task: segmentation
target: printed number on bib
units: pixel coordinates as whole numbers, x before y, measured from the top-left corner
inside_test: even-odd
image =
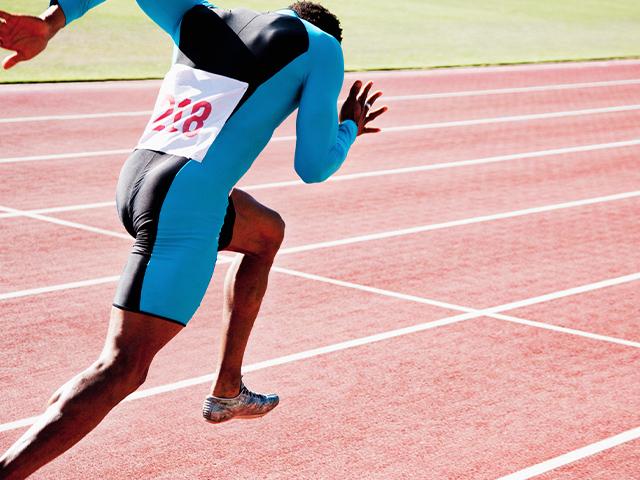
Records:
[[[204,126],[206,121],[210,117],[212,110],[212,105],[207,101],[200,101],[192,105],[192,100],[187,98],[181,101],[176,105],[176,99],[171,95],[167,95],[165,101],[167,108],[160,116],[151,121],[154,131],[160,132],[166,129],[170,133],[181,131],[186,138],[191,138],[197,135]],[[190,110],[189,117],[183,122],[179,122],[188,110]],[[170,119],[167,125],[165,119]],[[176,128],[181,123],[181,129]]]
[[[154,150],[202,161],[211,146],[247,90],[248,84],[243,82],[182,65],[176,63],[165,77],[151,118],[136,148]]]

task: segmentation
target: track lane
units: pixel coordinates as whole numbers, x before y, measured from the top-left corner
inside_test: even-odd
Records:
[[[129,451],[125,447],[126,453],[116,454],[111,459],[108,465],[104,462],[104,457],[100,458],[101,459],[90,457],[93,461],[88,463],[92,468],[96,468],[94,464],[103,464],[98,468],[106,469],[107,475],[110,478],[125,478],[125,475],[151,476],[157,478],[158,474],[155,468],[158,463],[160,467],[164,467],[168,470],[159,475],[164,475],[168,478],[180,478],[180,475],[184,475],[184,478],[193,478],[193,476],[204,475],[208,474],[211,470],[211,465],[202,467],[202,436],[198,434],[200,432],[193,432],[185,429],[184,427],[185,423],[179,422],[173,427],[166,422],[162,422],[158,424],[144,425],[140,425],[139,428],[135,426],[136,419],[147,417],[145,409],[140,408],[139,410],[136,410],[136,414],[132,415],[127,418],[128,422],[123,422],[119,424],[120,432],[115,429],[108,430],[111,428],[108,424],[104,428],[115,435],[109,434],[108,438],[101,439],[96,443],[91,444],[97,448],[101,448],[103,453],[108,448],[112,453],[114,448],[109,448],[114,443],[124,440],[121,431],[127,431],[127,440],[131,428],[133,425],[134,431],[140,432],[140,443],[136,442],[132,451],[137,452],[141,452],[136,456],[139,458],[146,458],[153,457],[153,464],[150,462],[143,464],[133,465],[129,460],[128,464],[126,459],[130,460]],[[277,446],[277,450],[269,453],[279,453],[278,461],[282,461],[284,457],[284,465],[287,465],[287,460],[291,466],[292,465],[303,468],[320,468],[316,471],[324,472],[323,471],[333,472],[332,465],[328,465],[323,462],[321,458],[318,458],[323,451],[325,444],[321,443],[315,443],[312,437],[310,441],[304,442],[308,437],[303,436],[298,438],[300,443],[294,443],[292,448],[292,443],[287,443],[289,440]],[[215,467],[219,467],[223,471],[229,471],[235,468],[245,473],[249,476],[260,476],[260,473],[264,473],[264,470],[256,470],[256,468],[264,467],[264,464],[267,460],[263,458],[260,459],[262,463],[255,462],[250,465],[238,462],[237,459],[231,459],[223,455],[215,455],[215,460],[212,454],[212,462],[217,462],[217,464],[214,463]],[[86,461],[88,457],[84,456],[84,454],[81,450],[80,457],[75,459],[70,458],[70,464],[60,464],[60,467],[64,466],[72,468],[72,475],[78,475],[78,479],[82,473],[86,477],[87,473],[86,466],[81,465],[81,462]],[[398,468],[403,468],[404,466],[415,467],[420,467],[420,465],[416,465],[412,463],[412,458],[416,458],[415,456],[407,458],[406,461],[403,461],[402,452],[398,455],[394,456],[394,460],[398,460],[398,463],[390,462],[383,467],[388,469],[387,474],[392,471],[397,471]],[[326,439],[327,445],[331,442],[335,443],[336,439],[349,438],[349,433],[345,433],[342,424],[337,429],[331,430],[326,438],[323,437],[319,440]],[[540,452],[540,448],[547,448],[545,447],[554,443],[548,438],[543,442],[541,444],[537,443],[539,436],[537,430],[534,436],[536,440],[533,445],[527,443],[524,448],[536,453],[547,453],[545,452]],[[304,452],[312,457],[307,461],[303,461],[298,457],[295,458],[288,455],[288,451],[292,450],[296,450],[297,445],[308,447],[309,451]],[[363,434],[370,433],[379,435],[383,439],[384,435],[388,435],[389,430],[382,427],[389,427],[389,422],[380,427],[380,431],[373,431],[367,426],[357,434]],[[446,448],[447,451],[465,451],[465,455],[467,452],[466,448],[470,442],[462,442],[444,443],[452,448]],[[246,426],[245,430],[236,433],[247,433],[251,432],[252,435],[262,433],[265,435],[274,434],[273,429],[263,430],[256,431],[256,424]],[[348,362],[340,361],[340,368],[332,371],[330,366],[322,369],[322,375],[329,375],[335,370],[334,378],[338,379],[343,371],[344,366]],[[319,423],[323,417],[322,413],[326,411],[324,418],[333,414],[335,410],[331,409],[320,411],[312,411],[313,416],[309,416],[307,411],[307,418],[311,418]],[[186,424],[189,424],[191,420],[195,417],[197,418],[197,413],[199,397],[196,402],[193,402],[194,395],[190,395],[185,398],[189,398],[194,408],[186,418],[187,419]],[[293,375],[285,375],[282,381],[290,382],[289,385],[298,386],[306,383],[305,381],[299,380]],[[370,473],[374,469],[377,465],[371,461],[365,460],[357,465],[369,470],[363,470],[364,474]],[[542,426],[542,430],[549,432],[553,432],[555,427],[557,429],[557,419],[553,418],[549,418],[548,424]],[[347,465],[346,460],[346,455],[356,456],[356,452],[352,452],[346,449],[345,453],[345,457],[339,457],[335,463],[338,467]],[[448,418],[440,417],[440,421],[436,423],[449,433],[451,432],[451,425]],[[361,440],[356,444],[365,447],[365,453],[373,451],[375,456],[377,457],[377,450],[369,445],[370,442],[365,440]],[[367,379],[357,385],[365,390],[370,389],[372,385],[379,385]],[[609,417],[610,411],[606,411],[603,415],[601,411],[597,421],[597,425],[603,425],[598,422],[605,422]],[[396,425],[400,430],[400,438],[408,438],[403,435],[407,432],[406,424],[401,422]],[[286,430],[283,425],[283,428],[276,431],[276,437],[278,432],[282,432],[282,436],[279,438],[285,438],[284,435],[293,432],[298,432],[295,428],[295,423],[293,429]],[[357,420],[359,418],[357,413],[353,416],[349,414],[350,410],[346,411],[346,418],[350,418],[350,422],[354,418],[356,419],[356,427],[362,423]],[[164,428],[171,429],[170,436],[177,431],[182,431],[185,433],[175,437],[167,438],[167,433]],[[173,404],[181,415],[184,411],[184,404],[177,402]],[[420,347],[424,347],[424,342],[421,342],[418,347],[414,347],[406,350],[408,352],[423,351]],[[601,357],[610,360],[618,357],[609,352],[605,353],[603,352]],[[482,465],[473,464],[472,470],[465,470],[465,472],[472,472],[475,474],[478,470],[478,468],[482,469]],[[419,438],[425,438],[426,434],[433,434],[433,424],[429,424],[429,429]],[[171,456],[171,452],[175,452],[180,461],[187,460],[184,464],[180,463],[176,464],[174,456]],[[586,442],[598,440],[597,435],[593,434],[588,438],[583,438]],[[217,430],[215,436],[209,436],[212,442],[219,441],[219,430]],[[603,431],[594,432],[598,434],[602,433],[605,436],[617,433],[616,431]],[[626,358],[621,360],[622,363],[628,365],[632,364],[635,360]],[[443,470],[443,475],[445,475],[451,471],[451,459],[447,458],[449,470]],[[601,402],[614,408],[619,407],[611,404],[611,399],[606,399]],[[502,460],[512,454],[510,452],[500,451],[504,456],[499,458],[498,461]],[[389,385],[390,378],[384,379],[379,379],[376,377],[373,381],[384,380],[384,385]],[[475,399],[480,404],[484,403],[478,397],[472,397],[469,400],[472,404]],[[51,474],[54,477],[60,475],[59,470],[55,470],[56,466],[52,466],[54,469]],[[367,362],[369,358],[365,357],[357,357],[357,362]],[[317,432],[317,430],[306,428],[303,433],[313,434],[313,432]],[[442,455],[434,452],[433,456],[436,463],[438,458],[442,459]],[[162,458],[158,459],[153,453],[153,448],[157,448],[158,455],[162,455]],[[303,370],[301,377],[308,381],[308,370],[306,370],[307,374]],[[473,431],[465,428],[466,423],[462,422],[462,428],[466,434],[471,431]],[[593,367],[593,370],[606,370],[606,366]],[[477,418],[489,418],[491,417],[476,414],[475,419],[477,423]],[[555,344],[550,347],[554,354],[558,354]],[[450,402],[450,396],[444,395],[443,394],[442,399],[443,402],[448,400]],[[410,406],[405,408],[408,412],[410,408],[414,408],[413,400],[410,400]],[[167,362],[168,368],[175,368],[175,364],[172,362]],[[544,458],[535,457],[531,459],[534,463]],[[419,391],[431,391],[431,385],[427,386],[424,389]],[[586,428],[583,423],[579,423],[577,426],[585,430]],[[389,320],[398,320],[394,315],[389,315]],[[365,371],[368,366],[363,364],[363,368],[358,369],[358,371]],[[605,381],[612,389],[615,389],[615,382],[610,384]],[[514,335],[511,333],[507,333],[508,339],[513,339]],[[270,381],[267,382],[265,381],[264,386],[266,387],[274,383]],[[638,398],[637,394],[632,392],[630,398]],[[525,436],[532,437],[531,432],[526,430]],[[276,474],[278,474],[277,465],[274,465],[275,470],[270,470]],[[206,435],[210,430],[202,429],[200,433],[204,433]],[[478,448],[486,448],[486,443],[478,445]],[[574,359],[576,356],[576,352],[572,352],[574,353],[568,357]],[[537,347],[532,350],[532,354],[538,353]],[[407,365],[403,362],[399,368],[407,367]],[[589,420],[581,416],[580,422]],[[185,437],[189,439],[186,443],[181,443]],[[576,404],[581,398],[577,401],[572,402],[568,399],[568,403]],[[425,368],[419,369],[419,373],[425,372]],[[602,375],[608,375],[612,372],[606,371]],[[594,379],[595,382],[600,382],[602,378]],[[375,359],[380,358],[375,355],[369,357]],[[585,388],[585,384],[580,384],[579,388]],[[535,383],[531,383],[530,387],[534,389]],[[399,432],[391,427],[394,434]],[[481,434],[484,438],[485,430],[483,429]],[[94,437],[90,437],[88,442],[92,442]],[[482,425],[486,426],[487,422],[483,420]],[[521,410],[517,409],[516,414],[520,414]],[[422,448],[419,454],[422,455],[424,451]],[[333,436],[329,435],[335,430],[335,434]],[[561,409],[565,407],[564,403],[561,404]],[[301,395],[304,395],[304,391],[299,391]],[[527,414],[531,414],[531,410],[527,410]],[[95,456],[96,451],[89,454]],[[76,478],[74,477],[67,477],[65,471],[65,478]],[[564,399],[565,398],[560,392],[560,397]],[[509,412],[513,412],[513,407],[510,408]],[[438,409],[440,408],[436,403],[435,408]],[[412,474],[415,470],[415,468],[410,470]],[[580,381],[585,381],[584,377],[582,377]],[[607,427],[611,427],[611,424],[607,423]],[[523,464],[528,460],[530,459],[524,459]],[[491,329],[493,332],[495,338],[495,330]],[[420,447],[424,446],[424,444],[418,444]],[[399,467],[401,460],[403,466]],[[322,388],[322,383],[317,388]],[[494,402],[494,400],[492,399],[487,402]],[[163,403],[164,408],[168,403]],[[300,413],[304,416],[305,412],[304,411]],[[172,419],[168,419],[168,422],[171,423]],[[299,369],[296,368],[291,371],[296,371]],[[364,419],[370,421],[370,417]],[[617,426],[621,426],[623,425],[617,424],[613,426]],[[567,445],[567,448],[571,448],[571,445]],[[505,470],[505,474],[509,472],[509,470]],[[582,357],[579,353],[577,356],[581,358]],[[146,446],[143,441],[148,442]],[[483,350],[479,347],[474,347],[478,349]],[[500,375],[505,372],[501,372],[497,375]],[[613,372],[614,375],[620,372]],[[447,384],[451,383],[450,378]],[[222,269],[218,269],[219,273],[220,273]],[[530,338],[529,333],[526,338]],[[46,336],[43,336],[43,340],[45,340]],[[591,370],[589,370],[589,375],[591,375]],[[637,412],[637,408],[632,409]],[[570,427],[575,428],[575,424]],[[178,425],[182,426],[181,430],[178,426]],[[6,437],[2,436],[0,438],[4,439]],[[472,458],[475,450],[471,454]],[[179,444],[180,449],[176,448]],[[255,376],[259,378],[261,376],[257,375]],[[454,414],[457,412],[448,412]],[[368,437],[372,439],[377,437]],[[582,445],[576,445],[577,448]],[[382,478],[388,478],[388,474],[387,477],[379,477]],[[538,335],[534,336],[539,339]],[[563,362],[562,360],[558,360],[556,361]],[[472,337],[475,333],[471,333]],[[588,351],[586,349],[580,351]],[[493,372],[493,364],[491,369]],[[596,407],[600,407],[599,403]],[[241,428],[239,424],[237,428]],[[364,437],[356,437],[360,439]],[[579,440],[583,440],[582,436]],[[388,453],[387,449],[384,453]],[[360,450],[357,454],[361,454]],[[166,455],[168,451],[170,455]],[[166,463],[174,463],[172,465]],[[330,470],[322,470],[327,468]],[[94,473],[92,469],[91,475]],[[42,475],[46,475],[45,471]],[[620,418],[615,419],[620,421]],[[459,427],[456,424],[456,429]],[[309,311],[305,309],[304,312]],[[592,360],[594,358],[588,357]],[[63,459],[62,462],[67,461]],[[1,441],[5,444],[4,440]],[[441,355],[445,355],[443,352]],[[152,454],[149,454],[150,450]],[[531,391],[525,393],[530,393]],[[302,460],[307,460],[306,458]]]
[[[404,119],[412,118],[411,124],[426,124],[512,116],[542,114],[556,112],[615,107],[640,103],[640,84],[607,88],[566,91],[534,92],[523,94],[434,99],[393,102],[389,111],[377,122],[382,128],[408,124]],[[65,152],[107,150],[121,149],[135,146],[148,120],[149,116],[68,120],[64,122],[39,122],[35,124],[8,124],[0,135],[4,158],[47,154]],[[289,136],[295,134],[295,117],[291,117],[276,131],[276,136]]]
[[[515,161],[509,170],[499,164],[465,168],[454,177],[446,170],[386,178],[372,178],[365,182],[339,182],[304,188],[289,188],[255,192],[258,199],[279,211],[289,223],[285,248],[352,237],[365,234],[458,220],[616,193],[635,187],[640,179],[635,167],[634,148],[626,152],[620,151],[603,161],[601,152],[571,156],[571,160],[561,158],[540,159],[526,168]],[[50,217],[108,229],[123,235],[125,239],[104,239],[97,233],[80,231],[67,227],[57,227],[37,220],[17,217],[1,219],[7,238],[6,254],[10,267],[4,281],[3,291],[18,290],[66,282],[74,279],[113,275],[120,271],[132,241],[120,225],[113,207],[53,214]],[[315,209],[322,204],[322,212],[310,217],[308,212]],[[94,259],[98,254],[101,262],[93,269]],[[83,249],[74,245],[73,240],[82,241]],[[50,266],[46,273],[40,268],[43,263]]]
[[[588,293],[573,299],[561,299],[539,305],[513,310],[511,314],[533,320],[551,322],[557,325],[598,332],[607,335],[625,338],[634,341],[640,341],[640,323],[628,320],[635,318],[640,300],[640,282],[630,283]],[[640,267],[640,263],[635,265]]]
[[[593,480],[609,480],[613,478],[620,480],[634,480],[640,464],[640,440],[636,440],[631,442],[623,444],[588,457],[536,477],[537,480],[571,480],[583,478]]]
[[[119,111],[134,111],[151,110],[160,87],[160,80],[148,81],[92,82],[16,85],[0,85],[0,96],[3,100],[3,111],[2,118],[19,117],[37,115],[50,115],[74,113],[89,113]],[[352,82],[359,78],[373,78],[375,82],[386,90],[388,95],[409,95],[422,93],[426,72],[418,70],[402,72],[378,72],[346,73],[345,84]],[[620,72],[620,79],[628,79],[625,67]]]
[[[369,72],[347,73],[345,83],[351,82],[358,78],[371,78],[390,95],[400,95],[486,89],[527,87],[549,84],[621,80],[638,78],[640,62],[636,60],[621,61],[569,63],[499,67],[442,69],[392,72]],[[63,114],[71,111],[75,113],[104,111],[149,110],[159,89],[160,81],[101,82],[19,85],[0,85],[0,94],[3,98],[3,117],[24,117],[26,110],[31,115]]]
[[[443,170],[331,183],[322,185],[280,188],[249,192],[261,202],[280,212],[288,225],[284,244],[285,248],[379,232],[452,221],[589,198],[609,195],[632,190],[640,184],[640,174],[635,167],[637,147],[631,149],[570,155],[511,162],[508,167],[500,164],[466,167],[458,172]],[[120,232],[122,228],[113,206],[100,209],[55,213],[49,216]],[[308,212],[321,206],[321,210],[311,217]],[[0,219],[1,223],[11,219]]]
[[[111,299],[115,290],[115,284],[72,291],[58,292],[28,299],[2,302],[2,317],[13,319],[0,341],[0,359],[3,365],[3,382],[7,387],[2,395],[6,407],[0,416],[0,424],[36,414],[50,394],[72,375],[89,365],[99,353],[106,328]],[[325,284],[274,273],[244,364],[251,364],[362,336],[363,332],[371,334],[453,315],[459,312],[424,305],[418,311],[413,303],[363,292],[349,292]],[[222,287],[226,266],[219,266],[204,304],[187,328],[158,355],[150,372],[145,389],[199,376],[214,370],[220,339],[220,322],[222,306]],[[391,311],[401,314],[401,318],[390,318]],[[303,296],[299,293],[313,290],[313,294]],[[50,353],[42,357],[43,347]]]
[[[322,263],[316,262],[317,252],[285,255],[278,259],[277,265],[331,277],[341,271],[339,279],[480,308],[508,302],[513,298],[533,296],[589,282],[596,278],[607,278],[636,272],[640,261],[637,245],[640,240],[640,231],[635,226],[635,218],[639,202],[637,198],[613,203],[588,206],[442,230],[367,242],[365,249],[354,245],[336,246],[325,252]],[[386,275],[377,275],[384,264]]]
[[[124,266],[132,241],[115,238],[26,218],[15,218],[2,229],[2,239],[3,245],[1,258],[3,274],[0,278],[0,293],[25,288],[32,288],[53,283],[63,283],[79,275],[108,276],[119,273]]]
[[[531,93],[549,91],[563,91],[598,88],[609,88],[621,86],[640,85],[640,79],[624,79],[618,80],[595,82],[567,83],[498,89],[485,89],[447,92],[437,92],[408,95],[385,95],[385,103],[403,101],[414,101],[449,98],[472,97],[480,97],[496,95]],[[62,114],[9,117],[0,118],[0,123],[5,124],[47,122],[118,117],[148,117],[152,113],[149,109],[139,111],[110,111],[91,113]]]
[[[533,336],[526,328],[488,320],[451,326],[275,368],[251,375],[252,385],[262,389],[277,385],[284,401],[270,416],[252,423],[234,422],[216,428],[199,420],[200,389],[187,389],[155,398],[153,410],[162,413],[162,422],[149,415],[149,401],[125,403],[69,455],[46,467],[37,478],[84,478],[89,467],[91,474],[109,478],[205,478],[212,473],[219,478],[281,478],[286,476],[332,478],[348,473],[377,479],[428,472],[435,478],[460,478],[495,479],[497,474],[509,473],[514,465],[529,464],[614,434],[638,420],[638,383],[628,382],[637,353],[618,347],[538,332]],[[622,367],[610,370],[605,359],[614,359]],[[1,436],[3,444],[16,434]],[[634,409],[619,401],[623,396]],[[104,461],[105,452],[109,452],[109,462]],[[346,399],[336,406],[336,399]]]
[[[328,179],[326,183],[342,182],[395,175],[399,175],[474,166],[521,160],[529,160],[563,155],[578,154],[588,152],[598,152],[624,148],[640,146],[640,139],[616,142],[568,147],[485,157],[451,162],[445,162],[394,168],[365,171],[346,174],[339,173]],[[33,218],[42,215],[90,210],[101,208],[110,208],[115,206],[115,201],[104,201],[100,202],[74,204],[62,206],[22,210],[12,209],[5,207],[6,212],[0,214],[0,218],[10,218],[20,216],[29,216]],[[297,187],[305,185],[303,181],[294,179],[277,182],[271,182],[259,184],[240,184],[243,190],[250,192],[288,187]]]
[[[424,132],[401,132],[376,135],[359,139],[339,173],[346,174],[380,169],[468,160],[500,155],[638,139],[640,135],[637,125],[640,120],[640,113],[629,112],[603,116],[598,119],[611,127],[606,129],[588,117],[520,123],[509,128],[504,125],[489,125]],[[0,165],[0,172],[5,180],[0,186],[0,203],[15,208],[39,208],[60,206],[80,203],[102,202],[112,200],[119,171],[126,155],[118,155],[109,157],[6,164]],[[241,180],[240,185],[257,184],[296,179],[292,166],[294,142],[279,142],[269,146],[257,160],[248,174]],[[30,189],[18,188],[27,184],[31,185]],[[408,153],[398,154],[408,148]]]
[[[106,318],[107,303],[104,297],[94,305],[90,305],[89,311],[88,315],[86,312],[82,311],[78,317],[73,317],[72,325],[68,324],[63,318],[68,318],[69,312],[72,316],[76,310],[72,309],[68,312],[66,308],[66,301],[58,302],[58,303],[64,310],[65,314],[58,318],[55,308],[47,307],[43,308],[40,302],[47,301],[48,298],[57,298],[60,296],[70,298],[75,298],[73,305],[77,303],[83,305],[86,288],[80,291],[72,291],[53,294],[30,299],[19,299],[15,301],[3,302],[3,310],[9,318],[14,318],[13,322],[22,328],[26,329],[26,334],[8,332],[7,338],[20,338],[23,342],[28,336],[28,332],[32,331],[36,332],[38,336],[43,335],[39,338],[47,338],[50,336],[51,332],[46,329],[42,330],[39,328],[32,328],[34,327],[30,313],[29,305],[36,305],[35,310],[35,314],[42,311],[50,312],[51,316],[47,316],[41,319],[51,328],[57,329],[58,322],[65,324],[64,332],[65,332],[64,338],[72,343],[78,340],[77,335],[68,336],[69,327],[75,324],[76,320],[79,322],[80,326],[75,325],[75,328],[86,329],[89,335],[95,335],[95,325],[92,327],[86,325],[87,316],[90,321],[93,321],[102,317]],[[405,285],[415,284],[416,280],[411,269],[405,269],[397,270],[398,264],[397,260],[394,264],[387,264],[386,269],[391,271],[380,278],[385,285],[385,288],[389,282],[389,278],[394,280],[390,283],[397,282],[401,282],[404,289],[398,288],[398,290],[407,292]],[[350,276],[352,270],[349,262],[356,262],[357,266],[361,264],[360,258],[362,249],[358,248],[356,252],[352,250],[347,250],[344,255],[335,259],[341,259],[341,265],[331,274],[334,275],[339,271],[339,277]],[[292,288],[278,288],[277,284],[272,283],[272,291],[290,294],[294,292],[298,292],[300,287],[299,281],[295,281],[292,285],[296,285]],[[344,304],[339,301],[331,302],[326,299],[332,297],[326,293],[317,296],[317,301],[323,305],[325,304],[341,308]],[[302,302],[301,309],[301,313],[300,317],[304,320],[306,317],[305,313],[312,310],[317,313],[319,304],[309,304],[306,302]],[[389,310],[384,308],[375,310],[380,312],[387,321],[393,321],[395,326],[397,325],[396,312],[392,315],[388,315]],[[10,354],[10,358],[21,359],[20,365],[24,365],[27,369],[34,363],[27,361],[21,362],[25,359],[24,355]],[[510,295],[514,295],[521,292],[522,288],[520,285],[515,285],[516,288],[504,288],[504,291]],[[187,348],[176,344],[176,349],[192,354],[197,350],[190,346]],[[543,280],[537,279],[542,282],[544,287],[549,288],[544,293],[548,292],[552,288],[558,288],[558,283],[550,285],[549,282],[545,283],[546,278],[541,279]],[[468,294],[468,290],[457,290],[457,288],[446,293],[450,296],[453,295]],[[488,258],[489,262],[504,263],[504,258],[498,255],[494,256]],[[170,371],[175,364],[181,362],[177,362],[173,358],[166,366],[166,370],[159,367],[161,371]],[[344,292],[336,291],[337,298],[341,298],[344,296],[348,296],[348,298],[353,298],[353,294],[350,292]],[[447,298],[444,292],[429,292],[435,294],[430,297],[440,299]],[[435,263],[438,257],[431,250],[427,255],[431,263]],[[478,302],[480,301],[472,298],[467,298],[465,302],[457,302],[467,305],[479,305],[471,302]],[[297,328],[284,329],[277,325],[276,326],[274,332],[280,332],[284,330],[292,333]],[[540,253],[544,255],[550,250],[555,250],[556,246],[548,245],[546,249],[542,249]],[[94,309],[99,305],[104,313],[98,314],[94,314],[90,313],[92,309]],[[217,279],[213,284],[216,285],[216,281],[219,284],[223,271],[219,266]],[[411,260],[416,264],[420,265],[421,258],[419,254],[416,258],[415,254]],[[429,277],[432,272],[428,272],[426,278],[421,277],[419,281],[429,283],[430,281]],[[537,287],[530,284],[525,287],[524,292],[530,292]],[[376,249],[368,245],[366,251],[367,251],[374,255],[376,254]],[[591,257],[599,250],[592,252],[585,252],[583,247],[583,250],[582,254]],[[326,261],[330,257],[324,256],[324,262],[329,265],[329,269],[333,266],[332,261]],[[306,333],[310,331],[308,326],[306,324],[303,326],[298,328]],[[219,311],[219,303],[216,309],[215,307],[211,316],[215,317]],[[17,372],[21,374],[16,376],[20,379],[25,379],[29,377],[21,372]],[[295,296],[290,301],[300,302],[300,297],[294,293]],[[429,245],[423,240],[419,243],[424,246],[423,249],[428,249]],[[109,291],[113,291],[113,286],[108,286],[99,288]],[[41,349],[36,348],[32,351],[37,355],[41,355]],[[323,330],[326,325],[326,321],[323,316],[323,320],[320,325]],[[46,375],[51,376],[52,371],[46,368],[45,371]],[[74,352],[74,360],[76,352],[70,348],[63,351]],[[458,274],[458,277],[465,278],[465,272]],[[291,306],[287,304],[287,312],[291,313]],[[308,259],[317,258],[314,254],[306,258]],[[558,263],[556,267],[562,270],[563,266]],[[321,289],[314,285],[313,287],[316,292]],[[4,351],[11,352],[11,348],[3,348]],[[503,279],[497,275],[494,277],[503,282]],[[536,244],[536,239],[532,238],[531,244]],[[92,353],[97,350],[94,345],[91,349]],[[44,382],[35,382],[36,385],[41,386]],[[206,307],[203,311],[202,315],[206,316]],[[20,346],[20,342],[12,347],[15,348]],[[85,345],[90,345],[90,342],[81,342]],[[514,275],[506,277],[509,279],[513,279]],[[530,269],[524,272],[525,275],[530,272]],[[361,311],[360,307],[358,306],[356,311]],[[211,344],[207,344],[207,348],[211,348]],[[299,260],[299,255],[293,256]],[[22,392],[24,387],[17,391]],[[21,404],[18,402],[13,402],[17,405]],[[219,292],[220,288],[219,287],[215,290]],[[629,241],[633,244],[633,238]],[[530,259],[524,259],[525,263]],[[380,271],[380,266],[376,271],[376,272]],[[495,279],[493,283],[499,283]],[[513,299],[513,297],[509,297],[509,301]],[[21,322],[15,322],[18,318]],[[356,325],[357,329],[362,325]],[[290,340],[286,344],[291,345]],[[25,343],[31,344],[30,340]],[[33,379],[27,380],[31,383]],[[101,336],[100,331],[97,337]],[[410,250],[405,248],[404,251]],[[565,231],[562,235],[566,235]],[[528,256],[532,256],[530,252]],[[593,277],[589,280],[593,281]],[[521,290],[517,290],[519,286]],[[89,289],[89,291],[93,291],[93,289]],[[420,294],[424,295],[424,291]],[[355,305],[359,305],[358,301]],[[406,317],[412,319],[414,317]],[[380,326],[384,326],[383,322]],[[342,249],[338,248],[339,252]],[[282,264],[282,261],[277,262]],[[403,267],[400,262],[400,267]],[[560,280],[565,282],[565,279]],[[288,315],[286,312],[284,316]],[[451,282],[449,285],[453,285]],[[56,304],[54,301],[54,307]]]

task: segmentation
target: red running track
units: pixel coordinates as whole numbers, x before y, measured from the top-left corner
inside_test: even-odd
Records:
[[[640,128],[640,62],[620,62],[368,74],[391,96],[382,134],[359,140],[336,180],[314,187],[297,184],[291,166],[293,122],[286,122],[241,184],[263,202],[279,211],[287,222],[287,237],[248,351],[246,379],[253,388],[280,393],[283,404],[263,420],[212,427],[199,419],[199,407],[217,355],[222,279],[227,266],[219,265],[204,305],[186,329],[159,355],[141,395],[123,404],[78,446],[32,478],[185,478],[371,478],[470,479],[524,478],[567,479],[631,479],[640,477],[640,327],[638,323],[640,267],[638,215],[640,204]],[[0,338],[0,450],[13,442],[59,384],[92,361],[101,346],[116,279],[131,243],[119,225],[111,202],[120,165],[145,123],[158,82],[105,83],[101,84],[3,86],[0,173],[0,298],[3,332]]]

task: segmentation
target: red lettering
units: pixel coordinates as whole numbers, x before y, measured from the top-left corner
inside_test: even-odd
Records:
[[[203,127],[205,122],[212,112],[212,107],[210,103],[206,101],[201,101],[193,105],[191,112],[192,115],[184,122],[183,129],[183,133],[189,138],[195,137]],[[191,129],[195,123],[195,129]]]

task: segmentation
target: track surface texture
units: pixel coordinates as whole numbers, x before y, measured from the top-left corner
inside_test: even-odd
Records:
[[[640,478],[640,168],[640,61],[622,61],[347,75],[346,87],[357,78],[375,80],[391,110],[380,121],[384,133],[360,138],[337,176],[322,185],[303,185],[293,173],[294,118],[285,123],[239,185],[285,217],[287,232],[247,354],[244,380],[256,391],[278,391],[282,405],[261,420],[212,426],[201,421],[199,409],[217,359],[225,259],[218,264],[207,298],[189,326],[160,353],[144,386],[119,407],[78,446],[34,475],[33,479],[472,479],[546,479],[632,480]],[[101,347],[116,282],[132,242],[119,224],[112,199],[120,166],[144,127],[160,83],[146,82],[0,86],[0,321],[0,451],[17,439],[59,385],[94,360]]]

